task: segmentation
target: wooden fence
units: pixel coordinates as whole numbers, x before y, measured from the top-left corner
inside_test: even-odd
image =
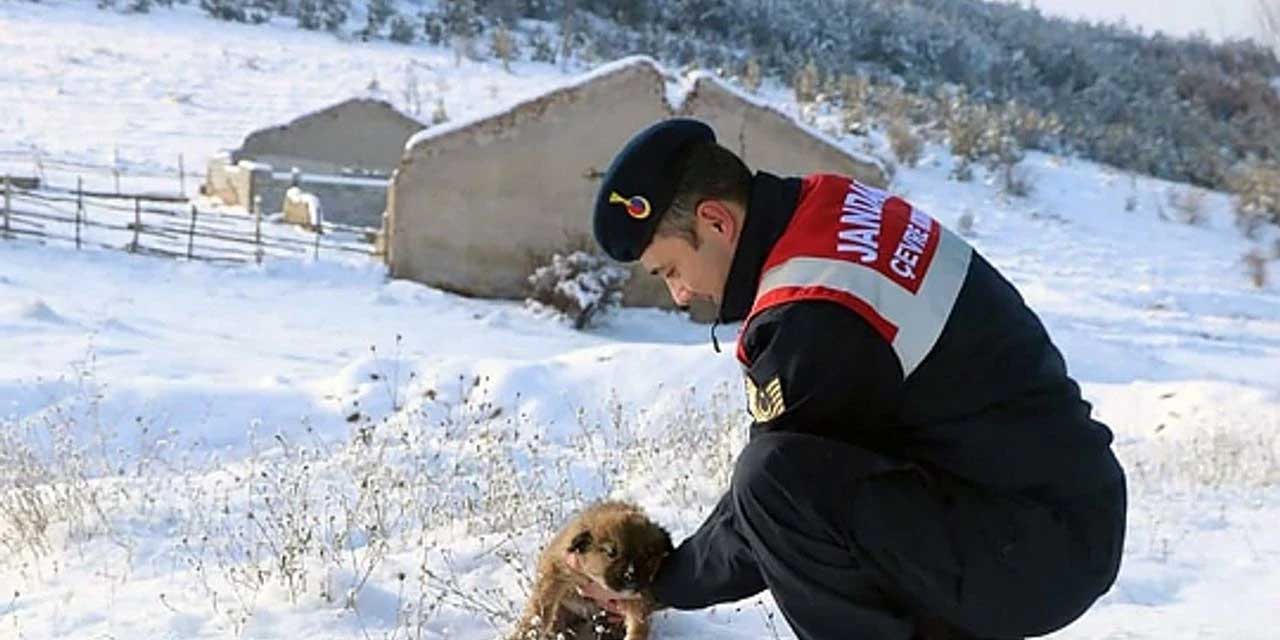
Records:
[[[75,189],[44,186],[39,189],[18,188],[7,176],[0,178],[0,239],[28,238],[43,242],[71,243],[78,249],[89,246],[153,255],[218,262],[261,262],[266,257],[319,257],[324,253],[377,256],[372,239],[374,230],[321,222],[311,229],[264,220],[259,202],[249,214],[200,207],[182,197],[150,194],[109,193],[86,191],[79,180]]]
[[[206,177],[202,171],[191,171],[187,169],[184,154],[178,154],[176,172],[157,163],[148,166],[140,167],[130,163],[121,163],[118,157],[112,164],[97,163],[83,160],[44,157],[38,149],[0,149],[0,162],[11,164],[20,161],[30,160],[36,178],[42,181],[47,180],[46,170],[57,173],[111,177],[115,193],[122,191],[122,180],[151,179],[175,179],[178,194],[186,194],[189,177],[196,185]]]

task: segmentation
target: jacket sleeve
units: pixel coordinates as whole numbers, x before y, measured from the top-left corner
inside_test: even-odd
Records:
[[[742,599],[763,591],[765,586],[751,551],[735,527],[731,494],[725,493],[712,513],[694,534],[682,542],[664,562],[653,584],[654,597],[660,605],[683,609],[695,609]]]
[[[749,400],[758,429],[798,431],[830,437],[855,444],[873,445],[878,436],[891,432],[892,421],[902,401],[903,375],[901,365],[889,342],[855,311],[831,301],[798,301],[770,308],[753,318],[743,337],[743,350],[747,361],[748,393],[758,396]]]
[[[767,310],[752,320],[742,341],[750,365],[746,372],[756,393],[767,393],[772,380],[778,380],[782,397],[781,411],[767,420],[758,420],[752,429],[784,429],[816,434],[856,443],[874,441],[876,434],[891,430],[890,420],[900,401],[903,377],[900,364],[890,345],[857,313],[837,304],[823,301],[793,302]],[[752,552],[736,528],[731,496],[724,496],[704,524],[669,556],[655,579],[654,594],[660,604],[681,609],[693,609],[742,599],[766,589]]]

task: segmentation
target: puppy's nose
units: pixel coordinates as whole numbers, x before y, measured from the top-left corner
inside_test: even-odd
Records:
[[[639,584],[636,578],[636,572],[634,564],[629,564],[623,574],[624,587],[629,590],[633,590],[638,588]]]

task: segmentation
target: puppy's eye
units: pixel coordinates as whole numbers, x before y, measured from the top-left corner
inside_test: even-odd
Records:
[[[602,549],[608,558],[613,559],[618,556],[618,550],[612,545],[604,545]]]

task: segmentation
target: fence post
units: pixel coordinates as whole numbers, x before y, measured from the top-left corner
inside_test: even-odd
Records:
[[[83,197],[82,178],[77,176],[77,206],[75,218],[75,244],[77,250],[81,249],[81,221],[83,214]]]
[[[4,198],[3,221],[3,237],[7,239],[11,236],[10,214],[11,208],[11,180],[7,173],[4,177]]]
[[[180,189],[179,194],[185,197],[186,194],[185,189],[185,178],[184,155],[180,152],[178,161],[179,167],[179,173]]]
[[[112,171],[114,180],[115,192],[118,196],[120,193],[120,171],[119,167],[120,163],[120,159],[118,147],[116,147],[113,152],[113,160]]]
[[[316,218],[315,223],[315,231],[314,254],[313,259],[318,261],[321,241],[323,218],[323,212],[322,208],[318,207],[315,213]]]
[[[188,261],[193,258],[194,239],[197,216],[197,207],[193,204],[191,207],[191,222],[189,230],[189,239],[187,253]]]
[[[255,218],[255,256],[257,264],[261,264],[263,259],[263,252],[261,232],[261,195],[254,195],[252,206]]]
[[[140,208],[140,198],[135,196],[135,211],[133,231],[133,240],[131,245],[130,252],[136,253],[139,247],[139,240],[141,225]]]

